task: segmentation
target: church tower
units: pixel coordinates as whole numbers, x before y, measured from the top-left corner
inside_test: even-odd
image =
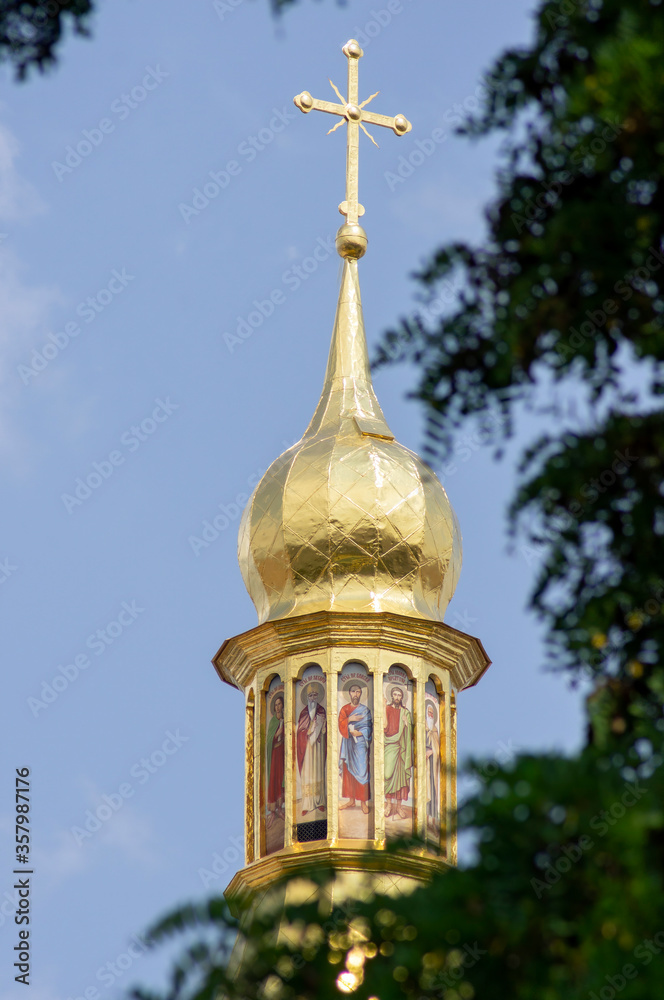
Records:
[[[346,199],[338,208],[346,218],[335,239],[343,270],[326,374],[319,403],[302,438],[273,462],[248,502],[239,531],[239,559],[245,583],[258,612],[258,627],[225,641],[212,662],[222,680],[243,692],[245,703],[245,865],[226,890],[230,899],[248,894],[258,906],[276,883],[294,885],[300,872],[315,862],[333,865],[341,893],[367,876],[384,891],[400,892],[456,861],[456,700],[458,692],[476,683],[490,664],[481,643],[442,621],[461,569],[461,534],[445,490],[429,466],[395,440],[374,392],[367,353],[357,265],[367,248],[367,236],[358,219],[365,213],[358,200],[358,145],[366,123],[404,134],[412,127],[402,115],[391,118],[364,110],[371,99],[358,104],[358,62],[363,53],[354,39],[342,48],[348,60],[348,99],[336,104],[301,93],[294,101],[303,112],[321,111],[340,117],[333,129],[347,125]],[[411,838],[411,845],[396,853],[384,850],[390,838]]]

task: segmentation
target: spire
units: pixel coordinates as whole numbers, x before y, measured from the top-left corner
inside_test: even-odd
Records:
[[[345,258],[325,380],[320,401],[303,439],[316,435],[325,436],[326,429],[330,434],[357,433],[393,440],[393,435],[386,421],[373,388],[367,350],[359,283],[357,260]]]

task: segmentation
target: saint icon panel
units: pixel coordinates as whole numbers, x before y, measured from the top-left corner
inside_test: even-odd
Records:
[[[399,665],[392,665],[384,677],[383,688],[385,715],[384,738],[385,828],[387,836],[407,836],[413,834],[414,818],[414,768],[413,723],[414,686],[405,669]]]
[[[311,664],[304,671],[301,679],[295,683],[295,766],[296,776],[295,819],[298,842],[305,842],[327,838],[327,708],[326,679],[322,669],[318,664]]]
[[[374,835],[373,754],[373,680],[364,665],[358,662],[349,662],[341,670],[338,680],[339,778],[339,834],[340,838],[371,839]]]
[[[284,845],[285,815],[285,715],[284,683],[277,675],[272,680],[266,693],[265,718],[266,731],[265,744],[265,765],[264,769],[265,781],[265,853],[269,854],[282,849]]]
[[[425,762],[426,784],[426,838],[428,842],[439,843],[441,835],[441,768],[444,745],[441,735],[443,731],[441,705],[441,698],[432,679],[425,683]]]

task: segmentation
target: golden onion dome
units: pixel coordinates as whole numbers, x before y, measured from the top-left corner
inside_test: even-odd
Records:
[[[244,512],[239,534],[239,560],[245,584],[258,612],[259,623],[320,611],[355,612],[390,612],[440,621],[454,592],[461,568],[461,536],[455,513],[437,476],[417,455],[394,440],[373,390],[367,351],[358,277],[357,245],[337,245],[344,258],[343,274],[324,386],[317,409],[303,437],[272,464],[256,488]]]

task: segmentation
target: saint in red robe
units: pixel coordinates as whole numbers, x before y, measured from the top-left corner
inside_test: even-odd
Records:
[[[284,772],[285,768],[284,747],[284,728],[283,719],[278,720],[275,716],[271,721],[268,731],[269,758],[268,763],[268,782],[267,797],[268,807],[280,803],[284,796]]]

